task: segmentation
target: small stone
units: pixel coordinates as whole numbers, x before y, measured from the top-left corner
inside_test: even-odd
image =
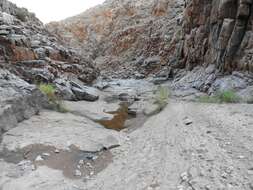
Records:
[[[228,176],[228,174],[224,172],[221,176],[222,178],[226,179]]]
[[[189,173],[185,172],[180,175],[180,176],[183,182],[184,181],[189,181],[188,174]]]
[[[94,175],[94,171],[91,171],[90,174],[90,176]]]
[[[250,168],[248,171],[249,176],[250,175],[253,175],[253,168]]]
[[[241,155],[237,157],[239,158],[237,159],[244,159],[246,157]]]
[[[84,165],[84,160],[80,160],[79,163],[80,165]]]
[[[81,171],[79,170],[75,170],[75,174],[73,174],[77,177],[81,177],[82,175]]]
[[[48,153],[43,153],[42,156],[49,157],[51,155]]]
[[[92,168],[91,162],[90,164],[88,161],[87,166],[90,168]]]
[[[94,161],[94,160],[98,159],[98,156],[93,156],[92,160]]]
[[[184,121],[184,124],[186,125],[190,125],[194,122],[188,118],[187,117]]]
[[[43,161],[44,160],[41,155],[40,155],[36,157],[35,161]]]
[[[56,149],[55,150],[54,152],[58,154],[59,152],[60,154],[60,150]]]
[[[77,165],[77,168],[80,169],[82,167],[79,165]]]
[[[36,169],[35,165],[32,165],[31,169],[32,167],[32,171],[35,171]]]

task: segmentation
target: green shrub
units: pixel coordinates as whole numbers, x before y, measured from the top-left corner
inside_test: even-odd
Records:
[[[225,90],[227,91],[221,91],[217,93],[213,96],[203,96],[199,98],[199,102],[206,103],[238,103],[240,101],[240,97],[238,95],[237,96],[235,92],[230,90]]]
[[[221,103],[238,103],[240,101],[240,97],[237,95],[236,94],[234,91],[227,90],[227,91],[218,92],[218,94],[216,95],[218,99],[219,99]]]
[[[59,112],[64,113],[68,112],[68,111],[63,104],[63,103],[60,98],[56,95],[56,90],[54,86],[50,84],[40,84],[39,87],[40,91],[47,96],[49,103],[52,108],[53,109]]]
[[[169,89],[165,87],[159,86],[156,91],[155,94],[155,104],[158,104],[162,111],[165,108],[168,103],[169,95],[170,97]]]

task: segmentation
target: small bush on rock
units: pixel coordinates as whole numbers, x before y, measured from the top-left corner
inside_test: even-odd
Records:
[[[218,94],[216,95],[218,99],[219,99],[221,103],[237,103],[241,100],[240,99],[238,95],[237,96],[235,92],[229,90],[227,91],[218,92]]]
[[[40,84],[39,87],[40,91],[47,96],[50,106],[53,109],[59,112],[64,113],[68,112],[68,111],[63,104],[61,100],[56,94],[56,90],[54,86],[50,84]]]

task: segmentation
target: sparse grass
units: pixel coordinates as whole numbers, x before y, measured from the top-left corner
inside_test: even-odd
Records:
[[[240,97],[238,95],[237,96],[235,92],[230,90],[225,90],[227,91],[221,91],[217,93],[213,96],[203,96],[199,98],[199,102],[206,103],[238,103],[240,101]]]
[[[47,96],[49,103],[53,110],[55,110],[61,113],[65,113],[68,112],[68,111],[63,104],[62,100],[56,95],[56,90],[54,86],[50,84],[41,84],[38,86],[41,92]]]
[[[167,106],[169,97],[170,96],[169,89],[165,87],[159,86],[156,91],[155,94],[155,104],[158,104],[161,111]]]

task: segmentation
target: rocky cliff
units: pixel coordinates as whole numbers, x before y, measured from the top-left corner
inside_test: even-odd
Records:
[[[54,82],[55,79],[59,78],[75,76],[77,75],[80,80],[86,83],[93,81],[97,77],[97,72],[87,57],[83,57],[60,41],[56,35],[53,35],[47,31],[42,23],[36,18],[34,14],[30,13],[24,8],[19,8],[15,5],[5,0],[0,0],[0,61],[1,66],[7,68],[24,79],[29,82]]]
[[[204,65],[214,64],[219,71],[230,73],[236,70],[253,71],[253,32],[252,23],[253,19],[252,14],[252,0],[191,0],[186,2],[186,7],[184,15],[184,21],[183,28],[185,35],[185,40],[182,55],[183,59],[182,66],[190,69],[199,64]]]
[[[173,58],[173,52],[175,48],[175,40],[179,34],[176,31],[180,28],[180,24],[183,12],[183,1],[175,0],[147,0],[143,1],[137,0],[108,0],[103,4],[91,9],[77,16],[58,22],[50,23],[48,27],[50,31],[59,35],[61,39],[71,46],[79,49],[82,54],[87,55],[88,52],[98,66],[105,75],[109,71],[110,75],[116,75],[116,77],[121,77],[126,78],[134,74],[138,77],[159,71],[162,67],[167,65],[168,61]]]
[[[58,92],[64,99],[73,100],[80,100],[84,98],[86,92],[82,87],[82,83],[90,83],[97,77],[99,72],[93,65],[91,59],[82,56],[77,52],[70,48],[56,36],[47,31],[43,24],[31,13],[24,8],[20,8],[6,0],[0,0],[0,138],[2,133],[16,126],[18,122],[29,118],[33,115],[38,113],[41,107],[47,105],[46,99],[40,91],[32,84],[39,83],[53,83],[56,87]]]
[[[252,0],[190,0],[186,1],[174,0],[150,0],[146,1],[128,0],[107,0],[104,4],[89,10],[77,16],[60,22],[50,23],[48,26],[49,30],[61,36],[61,39],[71,46],[79,49],[82,54],[89,54],[95,61],[105,75],[109,71],[119,77],[128,77],[134,75],[137,77],[143,77],[164,70],[168,73],[172,71],[168,68],[174,68],[176,73],[180,69],[192,70],[196,67],[202,66],[206,67],[212,65],[217,72],[224,74],[230,74],[235,71],[252,72],[253,68],[252,61],[252,53],[253,49],[252,44]]]

